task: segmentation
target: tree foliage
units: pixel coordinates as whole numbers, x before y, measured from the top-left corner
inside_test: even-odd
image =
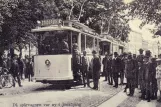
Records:
[[[0,3],[0,42],[1,50],[7,49],[9,48],[11,44],[13,44],[20,50],[25,46],[31,43],[35,45],[36,45],[36,39],[34,35],[30,32],[32,28],[36,27],[37,23],[37,20],[50,19],[57,19],[59,18],[65,20],[77,20],[95,30],[99,33],[103,32],[107,32],[110,35],[115,38],[119,38],[123,41],[125,41],[127,37],[129,31],[128,20],[126,19],[126,15],[124,11],[127,9],[126,5],[120,0],[1,0]]]
[[[143,20],[143,22],[141,26],[143,26],[148,23],[156,23],[154,24],[159,25],[161,21],[161,1],[159,0],[133,0],[135,1],[131,2],[128,8],[129,8],[129,13],[130,13],[129,15],[134,17],[132,18],[139,18]]]

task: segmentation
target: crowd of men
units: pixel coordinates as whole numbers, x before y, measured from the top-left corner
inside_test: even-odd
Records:
[[[120,79],[120,85],[125,85],[125,89],[124,92],[127,92],[127,89],[129,89],[129,94],[126,95],[131,96],[133,96],[135,91],[135,87],[139,89],[141,94],[140,98],[146,100],[150,103],[150,100],[157,99],[157,95],[158,89],[160,93],[160,97],[157,101],[161,102],[161,54],[158,59],[157,57],[153,58],[150,51],[149,50],[145,51],[145,56],[143,53],[144,49],[140,49],[139,52],[140,53],[137,57],[134,53],[133,56],[130,52],[128,53],[124,53],[120,55],[116,52],[113,53],[115,54],[107,54],[106,52],[105,56],[102,61],[103,67],[103,73],[105,77],[105,81],[109,81],[108,82],[109,85],[113,85],[113,87],[118,88],[119,84],[119,77]],[[94,49],[92,52],[93,58],[90,60],[88,56],[87,58],[86,51],[83,51],[83,56],[80,55],[78,51],[78,45],[74,44],[72,49],[72,68],[74,79],[74,81],[81,82],[83,81],[84,87],[88,86],[89,87],[93,89],[98,90],[99,81],[100,77],[101,65],[101,58]],[[10,56],[9,54],[8,57],[3,57],[3,62],[0,66],[2,66],[2,68],[6,68],[17,82],[20,87],[22,87],[21,80],[24,79],[23,75],[31,81],[32,81],[32,76],[34,75],[33,70],[33,62],[32,58],[27,57],[23,60],[16,55]],[[94,87],[90,87],[90,83],[89,79],[93,79]],[[15,81],[13,81],[13,85],[15,88]],[[125,77],[127,82],[125,84],[124,82]]]
[[[129,89],[129,93],[128,96],[133,96],[136,88],[140,89],[141,93],[140,91],[141,94],[140,98],[148,101],[149,103],[151,99],[152,100],[157,99],[157,95],[158,89],[160,92],[160,97],[157,101],[161,102],[161,86],[160,82],[161,76],[161,71],[160,66],[161,62],[160,58],[154,58],[151,56],[151,52],[149,50],[145,51],[145,56],[143,53],[143,49],[140,49],[139,51],[140,55],[136,56],[136,54],[126,53],[121,54],[123,55],[118,55],[117,52],[114,52],[114,58],[112,58],[112,53],[111,55],[107,55],[106,53],[104,60],[103,58],[104,73],[105,77],[105,81],[109,80],[108,81],[108,85],[113,85],[113,80],[114,82],[114,87],[118,88],[118,80],[120,77],[120,85],[123,85],[124,83],[124,78],[125,76],[127,83],[124,92],[126,92],[128,88]],[[157,83],[158,81],[158,85]]]
[[[28,78],[29,83],[31,80],[32,82],[32,78],[34,74],[33,69],[33,62],[32,58],[30,58],[27,56],[25,56],[25,59],[23,59],[19,57],[17,57],[19,56],[15,54],[13,55],[8,54],[7,56],[4,54],[1,59],[2,61],[1,60],[2,64],[1,62],[0,67],[2,67],[1,76],[5,71],[7,74],[11,74],[13,78],[12,83],[13,81],[13,87],[15,87],[15,83],[17,82],[20,88],[21,86],[22,88],[21,80],[23,80],[27,78]],[[0,85],[2,85],[1,83]]]
[[[151,56],[151,52],[149,50],[145,52],[145,56],[143,53],[144,49],[140,49],[139,51],[140,55],[136,56],[136,54],[126,53],[121,54],[123,55],[118,55],[118,53],[114,51],[114,54],[107,54],[106,52],[105,56],[102,61],[103,67],[103,73],[105,77],[105,81],[109,81],[108,82],[109,85],[113,85],[113,87],[118,88],[119,85],[124,85],[125,85],[125,89],[124,92],[126,92],[128,96],[133,96],[136,88],[138,88],[139,89],[141,94],[140,98],[148,101],[149,102],[152,100],[157,99],[157,95],[158,89],[160,93],[160,97],[157,101],[161,102],[161,58],[154,58]],[[90,86],[89,79],[91,78],[93,79],[94,87],[91,89],[95,89],[98,90],[98,83],[100,78],[101,64],[101,60],[99,56],[96,51],[92,52],[93,56],[92,60],[88,60],[90,59],[86,56],[86,51],[83,51],[83,55],[81,58],[76,48],[78,47],[76,46],[73,51],[73,67],[74,78],[77,79],[81,80],[81,75],[80,77],[79,73],[82,73],[84,87],[88,86],[89,88]],[[124,82],[126,78],[126,83],[124,83]],[[127,92],[127,89],[129,89],[129,92]],[[119,77],[120,79],[120,84],[119,83]],[[82,72],[77,72],[80,70]]]

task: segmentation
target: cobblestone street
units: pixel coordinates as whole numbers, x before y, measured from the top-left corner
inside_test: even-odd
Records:
[[[49,107],[54,107],[52,106],[59,107],[73,107],[72,105],[76,105],[74,107],[100,107],[144,107],[143,104],[146,107],[161,107],[161,105],[155,101],[148,103],[145,101],[141,101],[139,98],[139,93],[137,90],[134,96],[135,97],[127,97],[125,93],[123,93],[123,90],[124,86],[119,86],[119,88],[113,88],[113,86],[109,86],[107,83],[103,81],[103,78],[101,78],[100,83],[100,88],[97,92],[89,88],[85,88],[82,86],[72,87],[71,89],[67,90],[56,88],[54,86],[47,84],[43,84],[39,83],[31,82],[30,83],[25,80],[23,83],[23,87],[21,88],[17,87],[8,89],[10,88],[0,90],[1,95],[0,98],[0,106],[3,107],[47,107],[43,104],[50,104]],[[41,104],[41,106],[34,106],[32,105],[34,104]],[[148,106],[145,105],[149,104]],[[28,104],[33,104],[31,105]]]

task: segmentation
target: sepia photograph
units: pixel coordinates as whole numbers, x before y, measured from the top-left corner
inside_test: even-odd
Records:
[[[161,107],[161,0],[0,0],[0,107]]]

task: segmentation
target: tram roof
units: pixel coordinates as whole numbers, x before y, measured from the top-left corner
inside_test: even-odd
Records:
[[[73,31],[80,32],[80,30],[72,27],[64,26],[49,26],[45,27],[39,27],[35,29],[30,30],[33,32],[37,32],[50,31],[54,31],[65,30],[69,30]]]

